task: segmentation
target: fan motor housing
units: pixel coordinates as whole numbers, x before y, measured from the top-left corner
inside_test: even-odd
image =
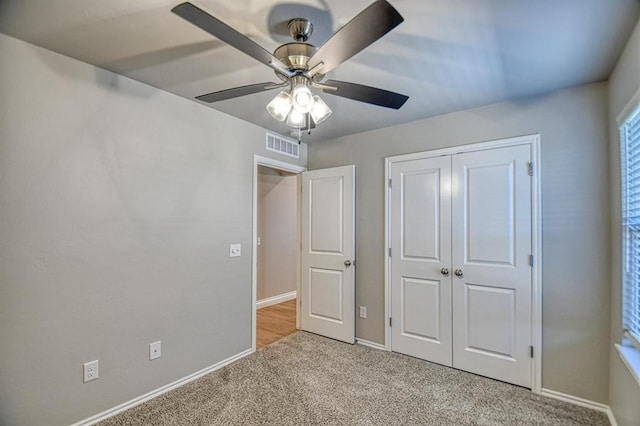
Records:
[[[274,56],[281,61],[291,70],[303,72],[308,70],[308,61],[315,53],[317,49],[316,47],[310,44],[301,42],[292,42],[279,46],[274,52]],[[277,76],[285,82],[289,78],[285,75],[276,71]],[[313,79],[315,81],[320,81],[325,75],[316,74]]]

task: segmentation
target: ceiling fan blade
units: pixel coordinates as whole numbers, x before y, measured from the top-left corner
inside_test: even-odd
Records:
[[[310,59],[308,63],[310,70],[322,63],[324,63],[316,69],[315,73],[319,72],[325,74],[370,45],[382,37],[398,25],[404,20],[397,10],[385,0],[377,0],[337,31],[330,39],[326,41]]]
[[[358,101],[394,109],[400,109],[409,98],[408,96],[378,88],[353,83],[334,80],[327,80],[324,84],[338,88],[336,90],[323,90],[324,93],[330,94]]]
[[[269,82],[261,83],[237,87],[202,95],[196,97],[198,100],[210,103],[216,102],[252,94],[274,89],[280,87],[281,85]]]
[[[284,73],[288,75],[289,71],[284,64],[264,48],[247,37],[213,16],[189,2],[185,2],[173,8],[171,11],[189,22],[221,40],[264,64]]]

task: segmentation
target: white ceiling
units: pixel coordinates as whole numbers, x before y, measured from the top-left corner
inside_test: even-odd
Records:
[[[328,77],[382,88],[411,96],[399,111],[374,106],[325,94],[321,96],[334,111],[333,115],[303,140],[324,140],[505,100],[540,94],[563,88],[607,79],[640,13],[640,2],[636,0],[389,0],[405,19],[396,29],[331,72]],[[269,68],[228,46],[170,12],[181,0],[1,0],[0,5],[0,32],[127,76],[197,102],[195,96],[228,88],[267,81],[279,81]],[[366,7],[373,0],[316,0],[283,2],[272,0],[191,0],[198,6],[245,34],[270,51],[290,39],[283,24],[295,17],[311,18],[315,28],[309,42],[319,47],[335,31]],[[278,92],[271,91],[206,105],[276,132],[286,134],[287,126],[271,118],[264,107]]]

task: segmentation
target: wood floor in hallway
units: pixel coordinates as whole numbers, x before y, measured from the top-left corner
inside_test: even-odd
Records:
[[[259,349],[296,332],[296,299],[289,301],[259,309],[256,314],[256,347]]]

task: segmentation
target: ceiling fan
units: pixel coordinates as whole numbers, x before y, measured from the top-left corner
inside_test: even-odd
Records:
[[[198,100],[211,103],[279,88],[289,88],[279,93],[266,107],[274,118],[298,130],[305,128],[311,129],[329,117],[331,110],[319,96],[312,93],[311,88],[318,89],[325,93],[384,107],[398,109],[408,100],[408,96],[385,90],[355,83],[333,80],[325,80],[326,74],[385,35],[405,19],[385,0],[377,0],[362,11],[329,38],[319,49],[306,42],[313,30],[313,24],[305,18],[295,18],[288,22],[289,32],[295,41],[281,45],[272,54],[246,36],[189,2],[181,3],[171,11],[189,22],[273,69],[281,82],[265,82],[228,89],[197,96]]]

